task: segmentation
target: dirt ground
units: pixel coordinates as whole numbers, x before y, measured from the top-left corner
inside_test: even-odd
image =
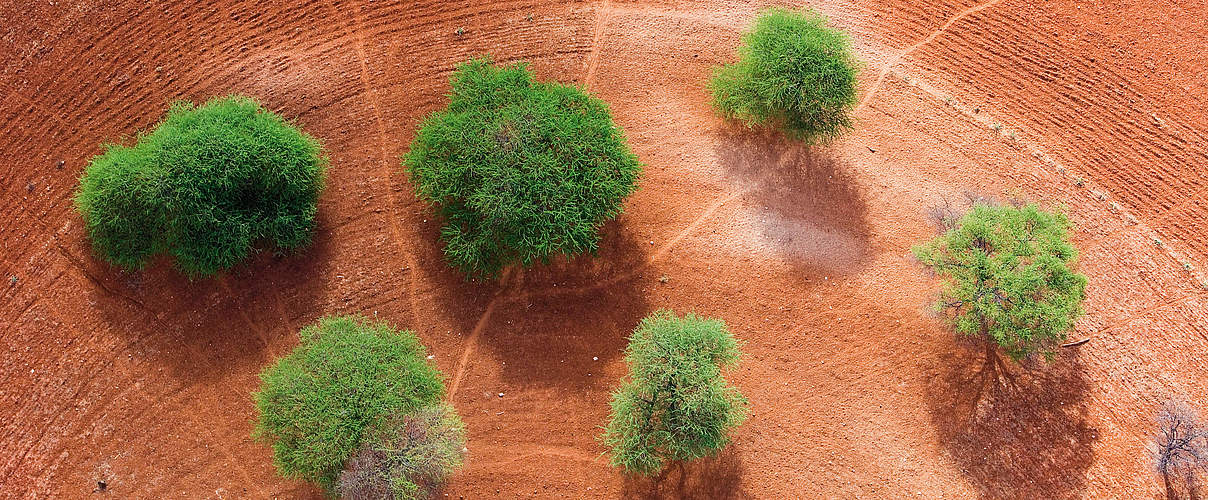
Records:
[[[417,331],[449,378],[450,397],[468,424],[469,461],[447,489],[449,498],[1159,498],[1164,494],[1147,448],[1159,404],[1169,397],[1202,402],[1208,394],[1208,196],[1208,3],[1201,0],[835,0],[810,3],[851,34],[863,66],[856,131],[830,147],[809,149],[720,121],[710,110],[704,84],[711,66],[730,61],[741,31],[764,3],[733,0],[566,3],[530,1],[302,1],[4,0],[0,10],[0,247],[0,342],[0,496],[7,498],[320,498],[313,486],[276,477],[269,447],[249,439],[258,371],[297,344],[296,330],[326,313],[365,313]],[[455,63],[486,51],[501,61],[528,60],[541,78],[585,85],[608,102],[647,169],[622,218],[606,227],[600,255],[529,271],[501,285],[467,282],[442,262],[433,215],[416,198],[398,163],[422,117],[446,103],[447,79]],[[316,245],[301,256],[277,258],[267,253],[219,279],[188,282],[163,263],[141,273],[118,273],[93,257],[70,199],[85,164],[105,142],[123,139],[156,122],[174,98],[201,99],[232,92],[251,94],[323,140],[332,160]],[[934,234],[927,208],[968,193],[1064,205],[1074,222],[1088,287],[1087,312],[1071,338],[1091,340],[1028,375],[1017,392],[995,391],[974,382],[979,351],[957,343],[926,310],[935,285],[908,256],[909,246]],[[659,481],[627,479],[609,467],[598,437],[611,391],[625,371],[620,351],[639,318],[659,307],[723,318],[746,344],[746,358],[730,376],[751,401],[751,415],[723,457],[671,470]]]

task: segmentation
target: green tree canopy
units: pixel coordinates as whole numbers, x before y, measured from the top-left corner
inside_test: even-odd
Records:
[[[516,264],[528,266],[558,254],[573,255],[598,249],[598,227],[621,212],[622,201],[635,190],[642,166],[626,144],[622,130],[612,121],[607,104],[580,89],[554,82],[536,82],[526,65],[519,63],[504,67],[493,67],[488,57],[462,63],[453,75],[449,107],[426,117],[403,162],[412,179],[419,197],[437,206],[446,223],[441,232],[447,258],[452,265],[473,276],[496,277],[504,267]]]
[[[765,125],[781,128],[788,136],[812,144],[829,142],[852,128],[851,112],[856,103],[856,59],[852,53],[847,35],[843,31],[827,28],[825,17],[809,9],[797,10],[771,8],[760,13],[752,29],[743,36],[737,62],[717,68],[709,84],[715,109],[723,116],[745,122],[748,126]]]
[[[943,282],[936,308],[947,317],[958,334],[978,337],[998,346],[1012,359],[1020,360],[1037,351],[1051,358],[1057,345],[1064,341],[1075,320],[1082,314],[1081,304],[1085,296],[1086,277],[1074,271],[1077,251],[1068,240],[1071,225],[1063,213],[1046,211],[1034,204],[1017,207],[977,203],[946,232],[927,243],[915,246],[912,251],[918,260],[937,274]]]
[[[742,422],[746,415],[746,399],[722,377],[722,369],[736,363],[740,356],[739,344],[721,320],[700,318],[690,313],[682,318],[669,311],[659,311],[642,320],[630,339],[625,358],[630,370],[628,377],[613,395],[611,419],[601,440],[611,449],[611,463],[633,473],[652,474],[662,469],[666,461],[685,461],[713,455],[730,443],[730,431]]]
[[[387,419],[404,417],[419,409],[439,402],[445,392],[439,371],[427,363],[424,348],[411,331],[397,331],[388,325],[357,316],[337,316],[324,318],[300,331],[300,343],[290,354],[279,359],[261,374],[261,390],[253,395],[259,414],[254,436],[273,445],[276,469],[285,477],[311,480],[331,490],[346,460],[361,446],[366,429],[381,426]]]
[[[131,146],[110,145],[86,167],[75,201],[95,250],[108,261],[122,268],[142,268],[157,254],[174,256],[177,266],[191,276],[210,275],[230,267],[249,255],[255,243],[264,239],[286,250],[301,248],[310,241],[326,164],[319,142],[248,97],[221,97],[198,107],[185,101],[172,105],[165,119]]]

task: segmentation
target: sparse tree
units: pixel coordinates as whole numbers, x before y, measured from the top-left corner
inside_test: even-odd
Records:
[[[659,311],[643,319],[631,337],[626,353],[630,374],[613,396],[611,418],[601,439],[611,450],[611,463],[631,473],[648,475],[660,471],[667,461],[685,461],[714,455],[730,442],[730,432],[744,420],[746,415],[746,399],[722,377],[722,369],[736,363],[740,356],[739,344],[721,320],[700,318],[690,313],[682,318],[669,311]]]
[[[991,368],[1005,370],[994,348],[999,348],[1017,362],[1034,353],[1041,353],[1049,360],[1055,355],[1055,348],[1064,341],[1075,320],[1082,314],[1081,304],[1085,295],[1086,277],[1075,271],[1077,251],[1069,241],[1070,222],[1061,211],[1045,211],[1033,203],[1018,207],[986,204],[979,202],[941,235],[912,249],[916,258],[941,278],[942,286],[936,309],[948,319],[957,333],[986,341],[987,362],[993,361]]]
[[[438,404],[423,408],[414,413],[398,418],[390,418],[369,432],[361,448],[348,462],[337,483],[337,491],[344,500],[405,500],[433,498],[447,479],[463,462],[466,451],[464,425],[452,407],[446,404]]]
[[[1164,482],[1168,498],[1194,498],[1198,496],[1197,475],[1208,471],[1208,429],[1201,424],[1196,411],[1182,403],[1167,402],[1158,417],[1159,428],[1153,439],[1157,448],[1154,459],[1156,467]]]

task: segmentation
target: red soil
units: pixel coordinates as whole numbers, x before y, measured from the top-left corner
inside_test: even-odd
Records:
[[[451,497],[854,497],[1137,498],[1163,495],[1146,448],[1158,406],[1168,396],[1204,401],[1208,342],[1207,284],[1208,165],[1208,35],[1204,1],[834,0],[813,3],[852,35],[864,67],[857,130],[840,143],[813,151],[721,122],[710,111],[703,85],[711,66],[727,61],[758,5],[724,0],[641,3],[451,2],[9,1],[0,6],[0,180],[1,188],[0,333],[6,360],[0,368],[0,497],[73,498],[93,496],[99,480],[118,498],[318,498],[314,487],[276,477],[269,448],[249,439],[258,370],[296,344],[296,330],[323,314],[360,311],[416,330],[450,378],[450,396],[469,426],[469,461],[447,490]],[[467,283],[442,262],[432,214],[415,198],[398,162],[423,115],[441,107],[453,64],[480,53],[531,61],[539,77],[586,84],[609,103],[648,171],[621,220],[607,226],[600,256],[530,271],[501,285]],[[323,140],[333,160],[317,243],[303,255],[279,259],[265,255],[222,278],[189,283],[163,264],[138,274],[120,274],[93,258],[70,200],[81,170],[99,146],[153,124],[173,98],[202,99],[231,92],[252,94]],[[925,312],[934,284],[907,256],[909,246],[932,235],[926,208],[969,192],[1066,205],[1090,281],[1087,311],[1072,338],[1091,338],[1008,393],[986,390],[971,380],[981,364],[977,351],[959,345]],[[747,356],[730,377],[751,400],[751,416],[724,457],[673,470],[660,482],[628,480],[609,467],[596,438],[606,417],[608,395],[624,372],[620,351],[640,316],[665,307],[723,318],[746,343]]]

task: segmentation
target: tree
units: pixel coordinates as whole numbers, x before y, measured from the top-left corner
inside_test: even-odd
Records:
[[[643,319],[632,335],[626,353],[629,375],[612,397],[612,414],[601,440],[611,449],[611,464],[629,472],[650,475],[662,469],[666,461],[685,461],[714,455],[730,442],[730,432],[744,420],[746,415],[746,399],[722,377],[722,369],[735,364],[740,356],[739,344],[721,320],[700,318],[691,314],[680,318],[670,311],[659,311]]]
[[[809,9],[796,10],[773,8],[760,12],[752,30],[743,36],[736,63],[716,68],[709,84],[714,108],[726,118],[741,120],[749,126],[766,125],[781,128],[790,137],[812,144],[830,142],[852,128],[851,112],[856,104],[856,64],[847,35],[842,31],[826,27],[827,18]]]
[[[1187,497],[1194,498],[1199,494],[1195,475],[1208,471],[1208,429],[1201,424],[1195,411],[1184,404],[1167,401],[1158,417],[1159,429],[1153,439],[1156,445],[1157,451],[1154,457],[1156,467],[1163,479],[1169,499],[1179,498],[1179,486],[1176,486],[1176,478],[1180,478]]]
[[[1075,320],[1082,314],[1081,303],[1085,296],[1086,277],[1074,271],[1078,252],[1068,240],[1071,225],[1063,213],[1045,211],[1033,203],[1019,207],[995,205],[977,202],[969,212],[952,223],[952,228],[929,242],[914,247],[912,251],[916,258],[941,278],[942,286],[936,309],[948,319],[957,333],[986,341],[988,360],[1000,361],[993,351],[995,345],[1017,362],[1038,351],[1051,360],[1056,346],[1064,341]]]
[[[111,144],[85,168],[75,201],[95,250],[101,257],[122,268],[141,269],[158,253],[173,256],[178,267],[191,276],[210,275],[230,267],[248,256],[257,242],[267,241],[284,250],[299,249],[310,241],[326,164],[319,142],[248,97],[231,96],[215,99],[197,107],[187,102],[176,102],[152,132],[141,135],[133,146]]]
[[[576,87],[534,80],[527,66],[521,63],[503,67],[492,66],[489,57],[461,63],[452,77],[449,108],[426,117],[403,162],[420,198],[435,205],[446,222],[441,232],[448,261],[470,276],[497,277],[504,267],[519,264],[526,267],[555,255],[573,255],[598,249],[598,227],[621,212],[622,201],[635,190],[642,166],[627,145],[621,129],[615,125],[604,102]]]
[[[361,446],[366,430],[380,426],[388,419],[404,417],[422,408],[439,402],[444,393],[444,386],[438,371],[426,362],[424,348],[411,331],[399,331],[384,323],[374,322],[360,316],[336,316],[324,318],[300,331],[300,344],[288,355],[279,359],[261,374],[261,390],[253,395],[259,414],[253,437],[272,444],[275,466],[284,477],[306,479],[331,489],[346,460]]]
[[[464,425],[452,407],[446,404],[438,404],[423,408],[414,413],[398,418],[387,419],[384,424],[370,431],[361,448],[348,462],[338,481],[337,491],[344,500],[375,500],[391,498],[398,500],[432,498],[447,479],[463,463],[465,452],[465,438]]]

